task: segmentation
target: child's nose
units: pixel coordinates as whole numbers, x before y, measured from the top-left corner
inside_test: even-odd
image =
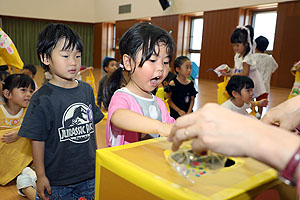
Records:
[[[71,57],[70,56],[70,60],[69,61],[71,65],[75,65],[76,63],[76,59]]]

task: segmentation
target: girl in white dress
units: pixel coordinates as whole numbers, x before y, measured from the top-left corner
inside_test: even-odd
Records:
[[[232,69],[230,73],[223,73],[224,76],[230,76],[237,75],[248,76],[253,80],[254,84],[254,86],[253,97],[257,98],[266,92],[266,90],[260,74],[256,68],[255,63],[256,65],[255,61],[252,56],[255,50],[255,44],[253,41],[253,28],[249,25],[245,26],[238,26],[234,31],[231,36],[231,41],[234,52],[236,53],[234,57],[234,69]]]

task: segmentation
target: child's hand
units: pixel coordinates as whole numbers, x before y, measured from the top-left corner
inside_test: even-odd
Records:
[[[178,113],[181,117],[182,116],[186,114],[186,112],[182,110],[179,110]]]
[[[162,136],[167,136],[169,135],[171,130],[172,130],[174,124],[170,124],[162,123],[161,124],[158,128],[158,134]]]
[[[221,74],[222,76],[231,77],[233,75],[231,74],[233,73],[229,72],[222,71]]]
[[[2,142],[5,143],[12,143],[18,140],[19,136],[18,135],[18,130],[13,130],[15,131],[10,131],[4,134],[1,138]]]
[[[267,99],[263,99],[257,102],[259,103],[257,105],[260,107],[266,107],[268,104],[268,100]]]
[[[50,198],[45,196],[45,190],[47,190],[48,194],[51,195],[51,189],[49,181],[47,177],[45,176],[40,176],[42,177],[38,177],[37,182],[37,188],[38,196],[43,200],[50,200]]]

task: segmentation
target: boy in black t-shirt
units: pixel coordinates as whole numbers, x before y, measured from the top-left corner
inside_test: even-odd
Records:
[[[37,45],[37,54],[41,62],[43,68],[50,71],[53,77],[50,81],[42,86],[33,96],[27,111],[19,133],[20,136],[32,139],[32,148],[33,160],[37,176],[37,199],[78,199],[81,197],[88,199],[94,199],[95,155],[96,151],[95,124],[99,122],[103,117],[102,113],[95,103],[95,98],[91,86],[84,82],[73,79],[80,69],[81,63],[81,56],[83,48],[80,37],[69,27],[63,24],[48,24],[39,35]]]

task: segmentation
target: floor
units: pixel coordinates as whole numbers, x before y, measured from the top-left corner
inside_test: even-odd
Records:
[[[216,94],[217,86],[217,81],[200,80],[198,83],[198,94],[195,103],[194,110],[196,110],[206,103],[211,102],[217,103],[217,92]],[[266,110],[267,110],[277,105],[286,100],[289,94],[290,89],[280,88],[271,88],[270,100],[269,105]],[[27,199],[18,195],[15,184],[16,184],[14,179],[11,183],[4,187],[0,187],[0,200],[22,200]],[[105,148],[105,134],[106,120],[102,120],[101,122],[96,125],[96,134],[98,148]],[[100,77],[100,69],[94,69],[95,81],[97,83],[99,83]],[[37,81],[39,86],[41,81]],[[97,90],[99,85],[96,85]],[[42,74],[40,71],[39,73],[41,76]],[[39,77],[38,80],[42,80]]]

